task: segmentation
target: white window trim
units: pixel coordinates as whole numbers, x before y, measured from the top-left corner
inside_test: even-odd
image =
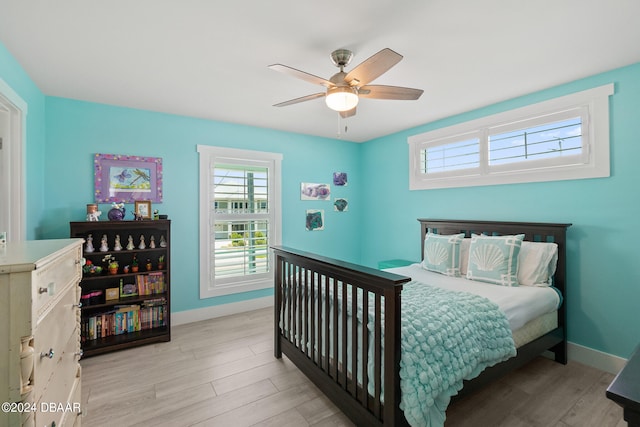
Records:
[[[418,190],[504,184],[610,177],[609,122],[609,96],[614,93],[614,84],[606,85],[481,118],[409,137],[409,190]],[[487,130],[512,123],[576,108],[585,108],[587,120],[583,125],[583,134],[586,138],[587,160],[578,164],[553,166],[545,165],[538,168],[531,168],[515,171],[502,171],[497,167],[489,168],[486,163],[486,141]],[[428,176],[420,172],[420,151],[425,147],[441,141],[478,132],[483,135],[481,142],[481,168],[472,172],[463,170],[444,173],[439,176]]]
[[[269,184],[269,192],[271,207],[275,208],[273,222],[270,226],[269,245],[277,245],[281,244],[282,224],[281,193],[281,166],[282,154],[276,153],[220,147],[197,145],[197,151],[199,155],[199,179],[200,183],[199,196],[199,230],[200,240],[199,245],[200,257],[200,298],[202,299],[273,287],[273,273],[262,275],[257,279],[253,278],[241,277],[234,281],[224,280],[216,284],[212,270],[210,251],[211,245],[211,232],[214,226],[214,219],[210,209],[211,179],[210,172],[213,165],[217,163],[245,161],[251,164],[261,164],[271,169]],[[269,250],[269,258],[273,256]],[[274,264],[270,258],[270,266]]]

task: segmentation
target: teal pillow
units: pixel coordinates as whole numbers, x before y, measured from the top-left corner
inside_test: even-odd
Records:
[[[426,234],[424,244],[424,257],[422,265],[424,269],[455,277],[460,276],[460,244],[464,238],[464,234],[445,235],[441,235],[430,233]]]
[[[517,274],[518,270],[518,257],[525,234],[498,236],[493,236],[477,235],[473,234],[471,240],[469,251],[469,263],[467,273],[467,279],[486,282],[504,286],[518,286]]]

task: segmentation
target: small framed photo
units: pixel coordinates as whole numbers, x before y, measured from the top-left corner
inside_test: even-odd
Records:
[[[118,300],[120,295],[119,294],[119,288],[107,288],[106,291],[106,300],[109,301],[114,300]]]
[[[134,212],[137,217],[143,219],[150,219],[152,210],[151,209],[151,201],[147,200],[148,201],[135,201],[134,208]]]

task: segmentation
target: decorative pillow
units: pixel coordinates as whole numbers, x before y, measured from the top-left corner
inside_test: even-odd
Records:
[[[518,270],[518,257],[522,243],[524,238],[524,234],[501,236],[493,236],[477,235],[473,234],[471,240],[469,251],[469,263],[467,273],[467,278],[473,280],[488,282],[504,286],[518,286],[517,274]]]
[[[552,278],[555,273],[558,255],[558,247],[556,243],[538,242],[532,242],[524,241],[520,249],[518,271],[517,275],[519,284],[529,286],[551,286]]]
[[[460,242],[463,240],[464,234],[446,235],[441,235],[430,233],[426,234],[424,244],[424,257],[422,265],[424,269],[436,272],[450,276],[460,276]]]

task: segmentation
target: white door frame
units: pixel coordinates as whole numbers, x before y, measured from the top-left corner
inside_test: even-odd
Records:
[[[11,241],[22,240],[26,239],[25,178],[25,160],[24,156],[26,136],[26,126],[27,104],[4,80],[0,79],[0,109],[3,115],[0,133],[2,140],[2,152],[0,168],[0,217],[0,227],[7,227],[1,231],[7,231],[7,240]]]

